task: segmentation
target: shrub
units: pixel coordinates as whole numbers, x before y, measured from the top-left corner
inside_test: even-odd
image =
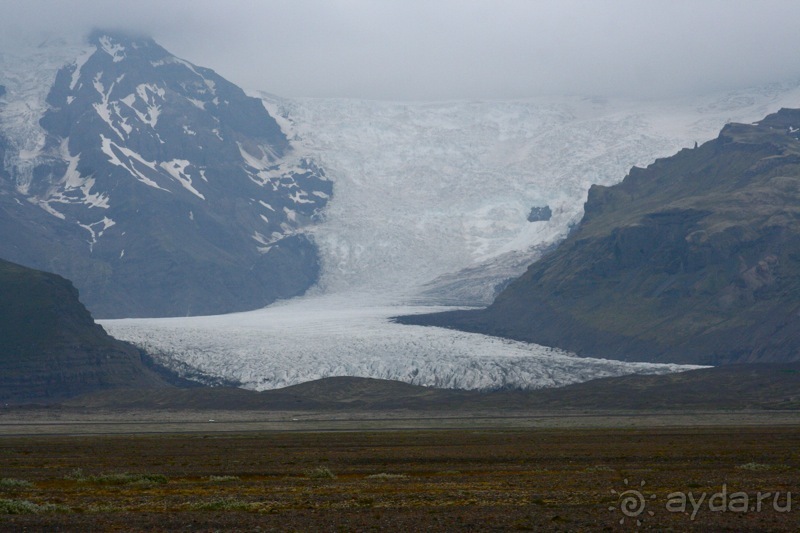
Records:
[[[81,468],[74,469],[68,474],[64,476],[66,480],[81,481],[85,481],[86,478]]]
[[[336,479],[336,475],[331,472],[327,467],[316,467],[318,468],[310,469],[305,471],[305,476],[310,479]]]
[[[27,500],[22,500],[0,499],[0,515],[7,514],[36,514],[46,512],[64,511],[68,509],[61,506],[50,504],[36,504]]]
[[[774,469],[771,465],[759,463],[752,462],[750,463],[743,464],[736,467],[737,469],[755,471],[761,471]]]
[[[122,473],[117,474],[107,474],[87,477],[85,481],[101,484],[119,485],[136,484],[165,484],[169,481],[165,475],[159,474]]]
[[[382,480],[386,481],[393,480],[406,479],[408,476],[404,474],[400,474],[378,473],[380,474],[375,474],[367,476],[367,479],[371,479]]]
[[[229,482],[240,481],[240,478],[237,476],[224,475],[220,476],[214,475],[210,475],[208,479],[211,482]]]
[[[31,488],[33,487],[33,484],[29,481],[11,478],[0,478],[0,490],[15,490]]]
[[[593,473],[598,472],[612,472],[615,470],[614,469],[608,466],[604,465],[593,465],[593,466],[586,467],[585,472]]]
[[[218,498],[213,500],[188,504],[188,507],[193,510],[222,511],[246,511],[254,509],[258,504],[251,503],[233,498]]]
[[[155,484],[166,484],[168,480],[167,476],[160,474],[134,473],[117,473],[86,476],[81,469],[75,469],[64,478],[84,483],[90,483],[114,485],[128,485],[151,486]]]

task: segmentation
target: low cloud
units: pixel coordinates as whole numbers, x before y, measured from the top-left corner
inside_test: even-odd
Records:
[[[288,96],[341,97],[411,100],[479,98],[513,98],[549,94],[625,95],[646,98],[684,95],[800,78],[800,53],[795,45],[800,3],[786,0],[601,1],[457,0],[352,0],[240,1],[182,0],[160,1],[73,0],[69,2],[0,0],[0,44],[5,50],[30,37],[61,34],[83,35],[96,26],[148,33],[174,54],[215,70],[242,86]]]

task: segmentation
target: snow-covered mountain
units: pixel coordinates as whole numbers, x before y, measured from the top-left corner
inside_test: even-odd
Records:
[[[536,387],[558,386],[608,375],[669,372],[686,368],[575,357],[555,349],[443,329],[406,326],[391,322],[392,315],[435,311],[441,303],[474,304],[490,300],[498,284],[522,272],[529,263],[563,237],[580,215],[591,183],[610,184],[621,180],[633,165],[643,165],[714,136],[726,121],[754,121],[771,110],[800,103],[798,83],[683,100],[646,102],[567,98],[504,102],[399,103],[343,100],[293,100],[264,96],[302,152],[317,159],[334,182],[336,194],[326,208],[324,222],[314,227],[313,237],[320,249],[323,270],[318,286],[302,298],[279,303],[258,311],[227,316],[102,322],[111,333],[147,348],[166,364],[188,375],[230,379],[252,389],[273,388],[327,376],[350,375],[396,379],[418,384],[465,388]],[[550,206],[551,219],[528,221],[532,208]]]
[[[4,194],[27,212],[10,214],[3,226],[17,224],[31,232],[30,241],[54,240],[50,228],[35,233],[37,225],[30,222],[30,203],[50,215],[49,225],[68,235],[69,245],[59,247],[58,253],[33,253],[25,245],[0,244],[0,256],[37,267],[50,269],[73,279],[90,309],[98,316],[160,316],[215,313],[254,308],[304,292],[317,279],[318,265],[315,246],[304,236],[303,229],[315,222],[332,193],[332,183],[312,160],[297,155],[276,120],[269,115],[262,102],[211,71],[175,57],[148,38],[95,31],[87,46],[66,46],[51,42],[20,58],[3,56],[0,82],[8,89],[0,104],[0,132],[6,140]]]

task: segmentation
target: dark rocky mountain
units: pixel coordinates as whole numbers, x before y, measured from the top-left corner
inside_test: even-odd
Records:
[[[107,335],[78,300],[78,293],[72,284],[60,276],[30,269],[0,259],[0,402],[55,401],[69,396],[118,387],[137,387],[145,391],[165,386],[164,381],[146,367],[138,350]]]
[[[783,109],[755,124],[728,124],[715,140],[657,161],[645,169],[633,168],[623,182],[612,187],[592,186],[581,223],[561,245],[506,288],[488,309],[401,318],[402,322],[446,326],[561,347],[588,356],[645,361],[707,364],[800,361],[800,110]]]
[[[31,266],[57,272],[75,281],[88,307],[99,317],[195,315],[259,308],[277,299],[299,295],[316,281],[319,269],[316,248],[302,231],[316,220],[332,192],[332,184],[312,161],[296,155],[283,131],[260,102],[212,71],[174,57],[150,39],[96,31],[89,39],[94,49],[59,70],[47,98],[48,110],[40,121],[46,138],[30,177],[11,165],[0,185],[0,231],[21,237],[0,242],[0,256]]]

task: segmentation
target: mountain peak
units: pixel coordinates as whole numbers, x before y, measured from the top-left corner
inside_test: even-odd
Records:
[[[18,194],[65,224],[83,232],[84,247],[74,252],[100,263],[81,288],[89,307],[100,316],[182,315],[251,309],[303,292],[317,277],[318,263],[314,246],[304,236],[305,228],[315,222],[332,193],[332,185],[312,160],[295,155],[291,144],[262,102],[211,70],[173,56],[149,37],[96,29],[89,37],[92,46],[58,70],[47,97],[35,145],[25,151],[29,172],[22,178],[14,177]],[[173,278],[165,283],[163,269],[170,271]],[[50,266],[48,257],[33,266]],[[71,277],[71,269],[58,271]],[[287,266],[292,272],[276,273]],[[231,284],[230,277],[243,279]]]

